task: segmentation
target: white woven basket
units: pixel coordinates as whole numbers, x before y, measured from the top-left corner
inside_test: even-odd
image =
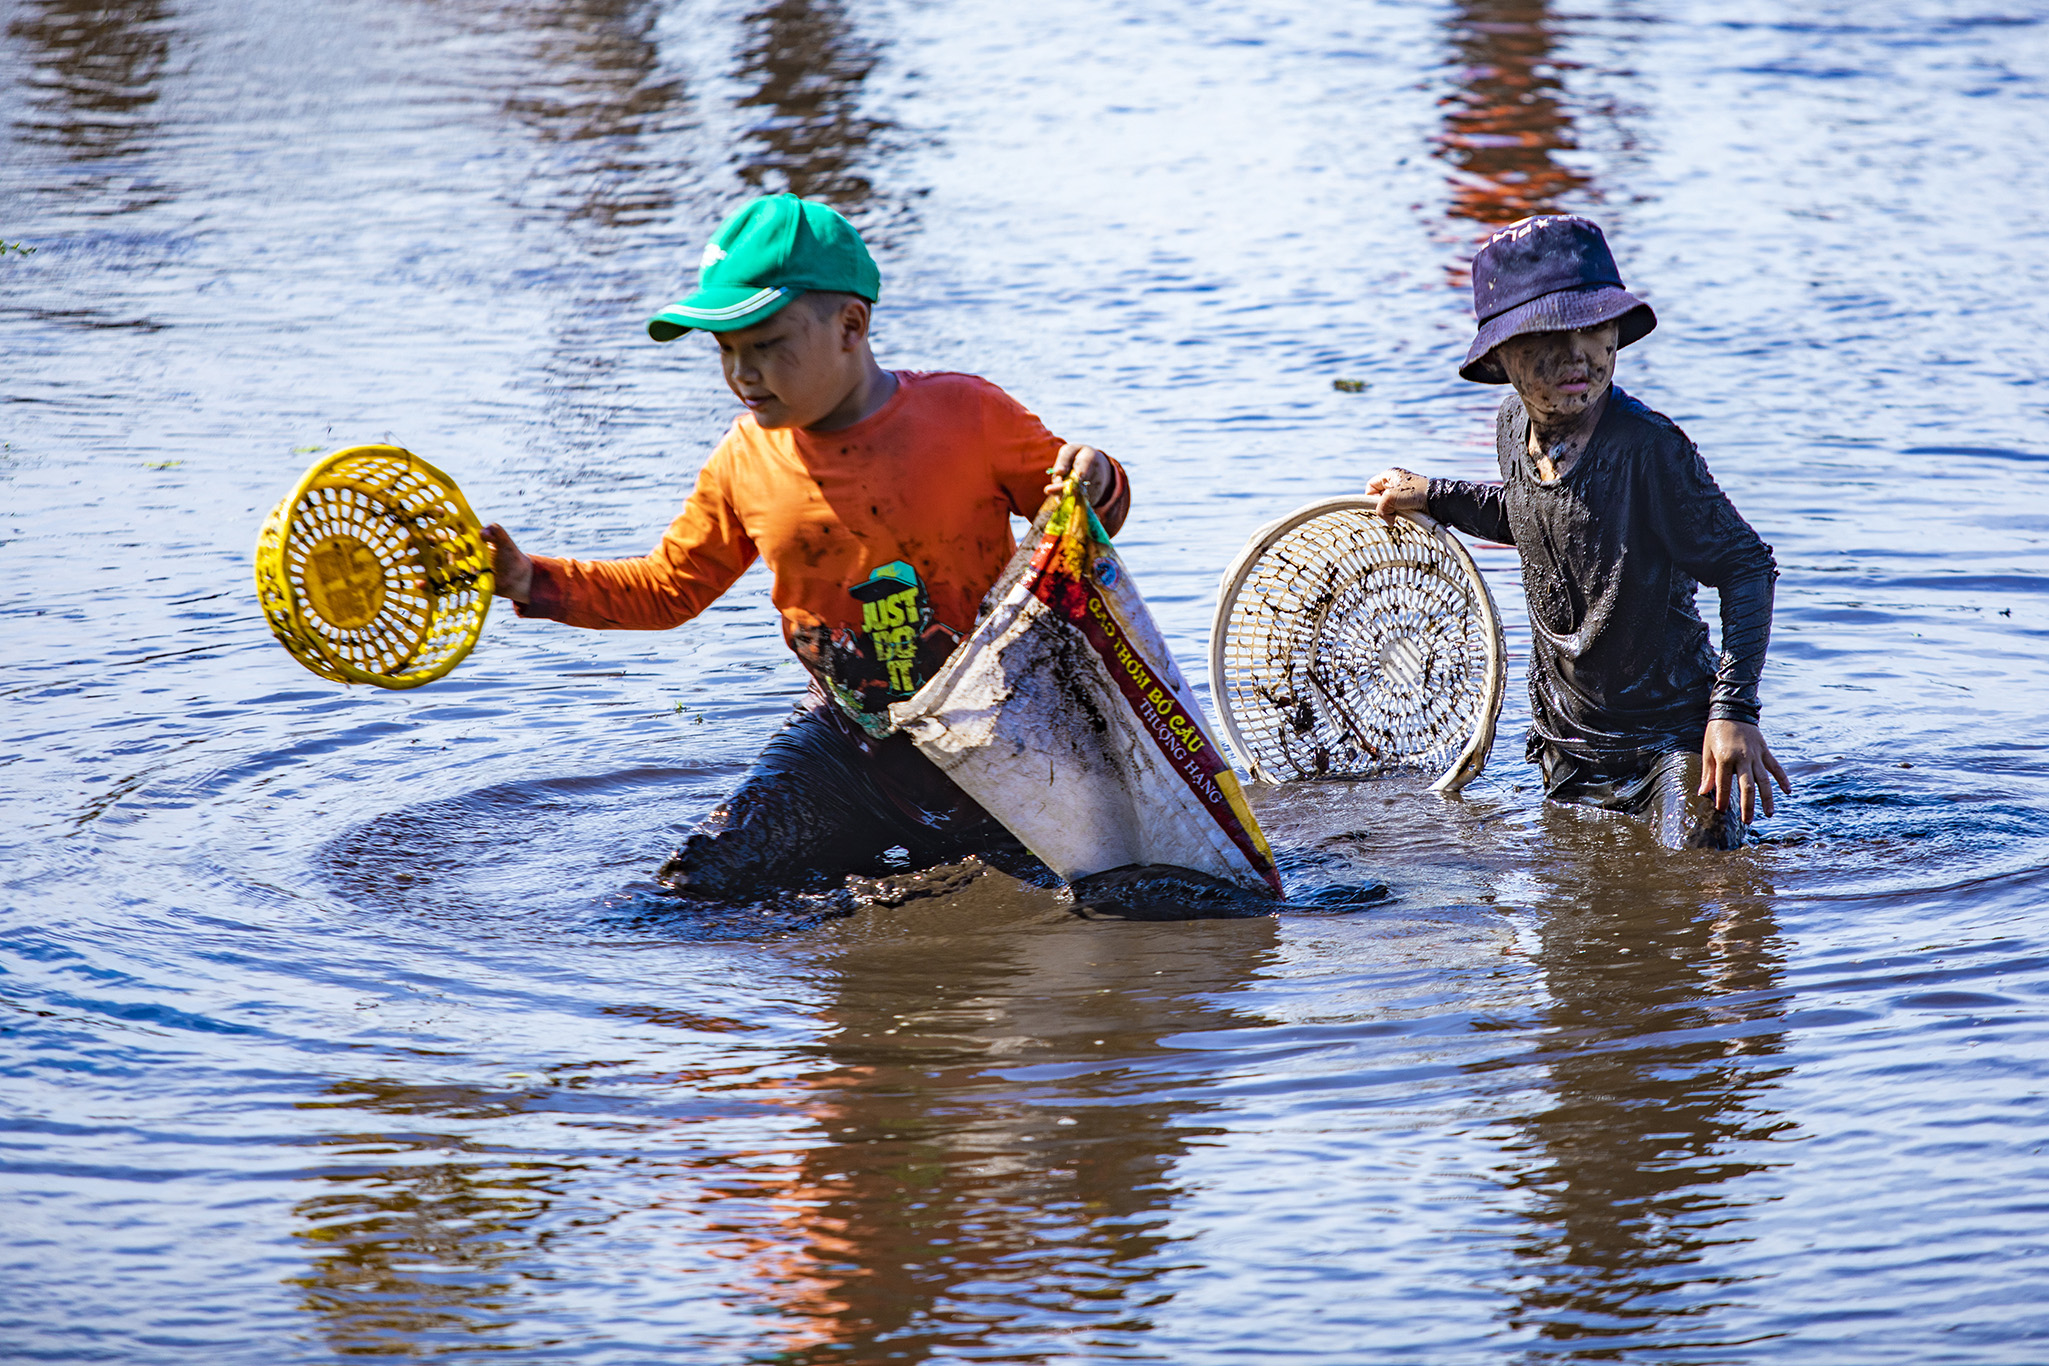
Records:
[[[1434,790],[1457,792],[1485,766],[1503,698],[1505,645],[1493,599],[1467,550],[1450,531],[1424,515],[1381,519],[1367,497],[1342,497],[1311,504],[1259,530],[1223,576],[1210,647],[1212,687],[1226,738],[1252,777],[1268,783],[1325,776],[1366,777],[1401,770],[1438,772]]]

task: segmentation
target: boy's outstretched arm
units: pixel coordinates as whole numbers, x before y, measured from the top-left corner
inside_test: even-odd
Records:
[[[668,629],[691,619],[729,588],[758,556],[727,495],[730,453],[724,442],[705,465],[686,504],[649,555],[607,560],[585,560],[529,555],[519,548],[502,525],[493,523],[484,533],[493,553],[496,593],[514,601],[519,616],[554,620],[589,629]]]

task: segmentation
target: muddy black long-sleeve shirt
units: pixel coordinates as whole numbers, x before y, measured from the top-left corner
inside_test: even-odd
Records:
[[[1562,477],[1546,485],[1528,453],[1528,418],[1520,398],[1510,393],[1496,419],[1501,484],[1434,479],[1429,483],[1429,514],[1469,534],[1517,546],[1532,628],[1530,755],[1552,778],[1560,760],[1611,771],[1673,749],[1699,749],[1709,719],[1758,721],[1758,685],[1768,645],[1776,567],[1773,554],[1722,493],[1691,441],[1673,422],[1615,388],[1585,450]],[[1698,582],[1720,590],[1723,649],[1717,658],[1695,601]]]

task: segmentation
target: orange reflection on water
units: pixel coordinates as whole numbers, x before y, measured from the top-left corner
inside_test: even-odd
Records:
[[[1571,66],[1554,55],[1560,41],[1546,0],[1460,0],[1447,24],[1455,65],[1454,90],[1443,99],[1444,124],[1435,142],[1436,153],[1452,170],[1452,216],[1489,225],[1506,224],[1535,214],[1559,212],[1562,199],[1590,190],[1592,178],[1561,162],[1557,154],[1577,149],[1574,118],[1559,75]]]
[[[773,1323],[775,1355],[786,1360],[841,1340],[849,1331],[853,1306],[845,1295],[849,1277],[861,1274],[861,1245],[847,1219],[834,1212],[850,1198],[846,1175],[821,1170],[821,1159],[831,1160],[832,1148],[774,1155],[784,1160],[771,1164],[768,1154],[757,1154],[750,1175],[759,1183],[760,1218],[715,1222],[709,1231],[724,1236],[716,1255],[733,1259],[745,1268],[732,1290],[735,1301],[758,1304]],[[833,1100],[840,1086],[858,1085],[859,1077],[812,1077],[786,1084],[815,1094],[795,1103],[823,1133],[833,1133],[844,1125],[844,1109]]]
[[[1031,904],[992,878],[953,899],[921,939],[855,934],[821,966],[839,986],[825,1010],[816,1071],[783,1080],[784,1098],[815,1140],[793,1155],[746,1159],[747,1184],[705,1230],[743,1269],[729,1284],[732,1302],[756,1304],[774,1358],[792,1366],[927,1359],[1032,1360],[1054,1338],[1110,1355],[1135,1352],[1171,1292],[1158,1285],[1177,1237],[1167,1226],[1181,1190],[1177,1170],[1190,1143],[1202,1141],[1205,1101],[1143,1081],[1148,1068],[1180,1054],[1172,1038],[1245,1023],[1231,999],[1272,951],[1275,921],[1192,922],[1170,934],[1111,937],[1090,921],[1050,921],[1019,935],[1019,912]],[[1014,1069],[1049,1069],[1021,1086]]]

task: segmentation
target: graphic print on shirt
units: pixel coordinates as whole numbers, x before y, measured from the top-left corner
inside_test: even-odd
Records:
[[[914,566],[899,559],[874,570],[848,592],[860,605],[860,626],[840,626],[828,635],[821,627],[799,634],[798,653],[840,704],[869,734],[888,734],[887,706],[910,697],[946,661],[961,638],[959,631],[935,619],[926,586]]]
[[[900,559],[873,571],[867,580],[849,590],[852,596],[863,604],[862,624],[859,636],[862,658],[880,665],[892,701],[910,696],[922,681],[916,668],[919,636],[931,623],[930,599],[914,567]]]

